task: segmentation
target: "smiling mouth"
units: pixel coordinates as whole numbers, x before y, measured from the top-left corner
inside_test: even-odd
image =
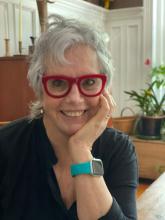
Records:
[[[74,117],[79,117],[83,115],[86,111],[87,110],[83,110],[79,111],[61,111],[65,116]]]

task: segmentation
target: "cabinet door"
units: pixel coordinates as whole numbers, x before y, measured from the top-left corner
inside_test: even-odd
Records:
[[[1,58],[0,61],[0,121],[10,121],[27,115],[29,111],[29,105],[30,101],[34,99],[34,94],[31,88],[29,87],[27,78],[28,64],[26,60],[26,58],[16,58],[12,57],[14,58]]]
[[[139,172],[140,177],[144,178],[155,179],[161,175],[165,170],[165,142],[161,141],[147,141],[138,139],[134,139],[133,142],[135,146],[138,158],[139,166]]]

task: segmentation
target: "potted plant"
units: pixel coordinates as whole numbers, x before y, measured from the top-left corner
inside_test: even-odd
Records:
[[[138,92],[134,90],[129,91],[125,91],[136,104],[140,109],[141,113],[137,121],[135,130],[136,134],[137,135],[141,138],[148,139],[160,139],[161,135],[160,134],[161,125],[165,119],[165,65],[160,65],[151,69],[151,82],[147,84],[147,88],[143,89]],[[161,88],[162,92],[161,97],[158,97],[157,93]]]

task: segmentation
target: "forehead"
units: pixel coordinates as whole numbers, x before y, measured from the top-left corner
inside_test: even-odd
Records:
[[[97,55],[95,50],[90,47],[86,45],[77,45],[73,47],[66,50],[65,53],[65,58],[70,61],[72,62],[76,62],[80,60],[81,59],[82,61],[86,61],[88,58],[88,60],[92,60],[96,62],[97,60]]]
[[[96,51],[88,46],[84,45],[77,45],[73,47],[66,50],[64,54],[64,59],[67,61],[64,63],[56,62],[52,59],[47,60],[47,70],[48,72],[52,72],[53,71],[54,73],[59,72],[68,71],[86,72],[98,72],[100,67]]]

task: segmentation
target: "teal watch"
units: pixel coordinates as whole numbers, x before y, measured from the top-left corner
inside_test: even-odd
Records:
[[[77,164],[72,164],[70,168],[71,174],[73,177],[78,175],[85,174],[89,174],[95,176],[103,176],[104,172],[103,164],[101,160],[99,159],[94,158],[90,161]]]

